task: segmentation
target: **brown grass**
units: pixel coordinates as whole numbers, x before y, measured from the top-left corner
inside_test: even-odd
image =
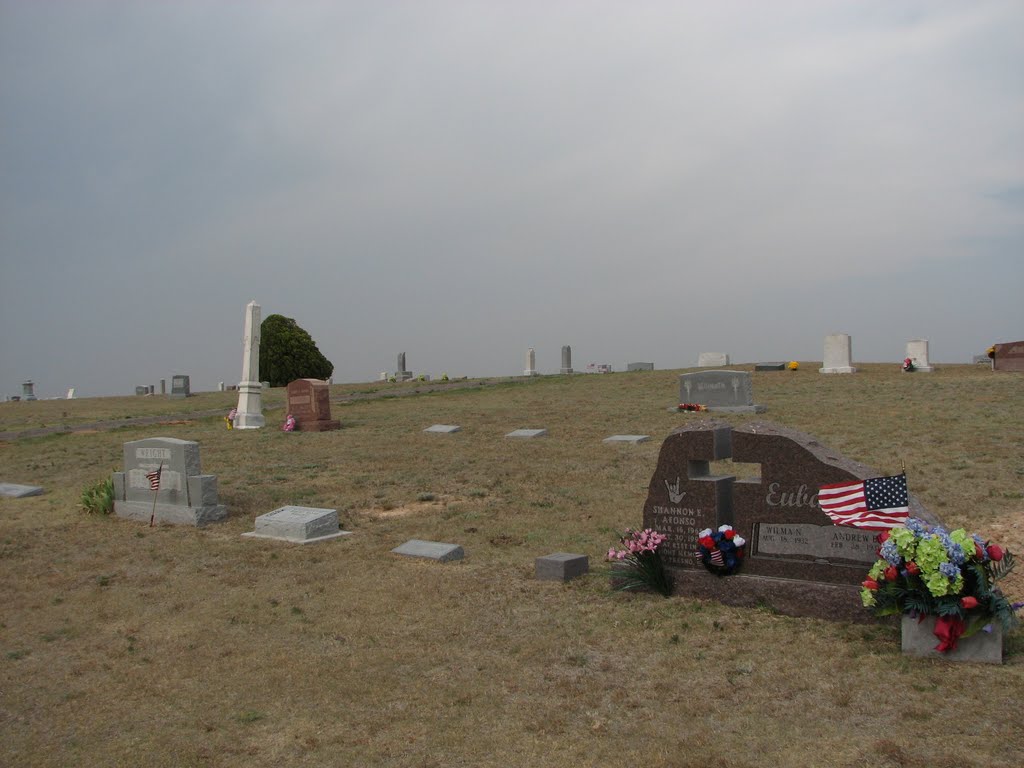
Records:
[[[691,416],[665,412],[676,396],[675,372],[558,377],[334,406],[341,432],[282,434],[281,401],[268,398],[268,430],[228,432],[217,417],[188,421],[188,411],[231,406],[231,397],[215,393],[183,401],[119,398],[72,401],[78,423],[116,419],[119,407],[187,422],[0,442],[0,480],[43,485],[46,495],[0,503],[0,765],[101,765],[662,766],[1016,766],[1023,747],[1024,643],[1016,632],[1005,666],[959,665],[901,657],[897,630],[890,626],[835,624],[695,601],[610,593],[599,559],[623,527],[637,525],[662,436]],[[809,363],[799,372],[754,373],[755,400],[768,406],[767,418],[813,434],[850,457],[890,472],[905,459],[912,490],[936,513],[1024,553],[1024,376],[949,365],[932,374],[903,375],[896,365],[867,367],[855,376],[824,377]],[[78,493],[120,465],[122,443],[151,435],[199,440],[204,471],[217,474],[229,521],[206,529],[154,528],[77,511]],[[334,507],[352,536],[308,548],[242,538],[256,516],[284,504]],[[593,573],[567,585],[533,580],[533,558],[556,550],[589,553]],[[461,543],[468,558],[447,566],[399,558],[389,551],[411,537]],[[0,432],[53,420],[51,402],[0,404]],[[653,441],[636,446],[603,446],[601,439],[613,433],[651,434]],[[517,427],[546,427],[551,437],[519,443],[501,437]],[[433,423],[461,424],[461,433],[430,436],[419,431]],[[1007,581],[1010,596],[1024,600],[1024,577]],[[332,388],[336,398],[374,385]]]

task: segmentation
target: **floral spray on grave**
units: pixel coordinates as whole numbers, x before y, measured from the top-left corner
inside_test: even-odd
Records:
[[[637,530],[627,529],[620,539],[621,549],[610,548],[606,558],[613,563],[613,581],[616,589],[621,591],[643,589],[648,589],[668,598],[672,592],[671,578],[665,567],[658,548],[666,540],[666,536],[652,529]]]

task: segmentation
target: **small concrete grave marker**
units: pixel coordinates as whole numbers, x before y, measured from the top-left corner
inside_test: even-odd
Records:
[[[294,543],[307,544],[322,542],[350,534],[350,532],[339,530],[339,523],[337,511],[333,509],[313,508],[298,506],[286,506],[255,518],[255,531],[242,534],[243,537],[275,539]]]
[[[462,429],[457,425],[435,424],[423,430],[423,431],[429,433],[439,433],[448,434],[458,432]]]
[[[548,435],[548,431],[545,429],[517,429],[505,435],[506,438],[528,439],[540,437]]]
[[[436,560],[440,562],[446,562],[464,559],[464,551],[461,545],[412,539],[390,551],[395,554],[412,557],[417,557]]]
[[[155,521],[173,524],[200,526],[224,520],[227,516],[226,508],[218,503],[217,476],[201,474],[199,443],[173,438],[151,438],[123,443],[124,471],[113,473],[114,511],[118,516],[136,520],[150,521],[155,509]],[[147,474],[160,468],[159,490],[152,491]]]
[[[535,563],[535,579],[540,580],[546,580],[566,582],[587,573],[589,569],[589,558],[585,555],[560,552],[536,558]]]
[[[766,410],[765,406],[754,404],[752,396],[752,377],[748,371],[703,371],[679,375],[679,403],[692,403],[706,406],[708,411],[734,413],[760,413]]]
[[[42,487],[10,483],[0,483],[0,496],[16,498],[21,498],[40,495],[44,492]]]
[[[606,438],[601,442],[606,443],[619,443],[636,444],[648,441],[651,438],[647,435],[613,435]]]

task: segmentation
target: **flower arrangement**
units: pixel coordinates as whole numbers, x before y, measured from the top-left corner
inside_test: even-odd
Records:
[[[902,366],[902,370],[905,372],[912,372],[916,369],[912,359],[908,357],[903,360]]]
[[[999,547],[961,529],[950,532],[939,526],[931,526],[916,518],[908,518],[905,524],[879,534],[879,558],[868,572],[868,577],[862,584],[861,596],[865,607],[872,608],[878,616],[897,614],[936,617],[935,635],[941,640],[937,651],[955,650],[959,637],[968,637],[998,620],[1008,632],[1016,622],[1014,612],[1020,605],[1011,605],[994,584],[1013,569],[1013,555]]]
[[[787,369],[791,371],[795,371],[799,369],[799,363],[796,361],[791,361],[786,365]]]
[[[986,349],[986,354],[990,359],[994,359],[996,353],[995,346],[991,345]]]
[[[707,406],[701,404],[687,403],[680,403],[676,409],[680,412],[699,412],[707,410]]]
[[[618,590],[630,590],[642,588],[650,589],[666,597],[670,596],[672,589],[671,580],[658,551],[659,546],[665,541],[666,536],[651,529],[637,530],[627,529],[620,540],[623,549],[610,548],[607,554],[607,559],[622,566],[615,575]]]
[[[281,429],[286,432],[291,432],[295,430],[296,426],[296,420],[293,415],[289,413]]]
[[[709,528],[701,531],[698,535],[698,549],[695,555],[709,571],[719,576],[731,575],[738,570],[744,557],[746,541],[736,533],[731,525],[721,525],[716,532]]]

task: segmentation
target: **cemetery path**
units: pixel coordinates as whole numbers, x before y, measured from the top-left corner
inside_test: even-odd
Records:
[[[105,431],[131,426],[178,423],[183,421],[207,418],[226,415],[223,408],[199,411],[117,419],[70,425],[65,424],[12,431],[0,432],[0,441],[7,441],[44,436],[61,433]],[[332,397],[331,403],[342,404],[366,400],[406,397],[444,391],[491,386],[516,382],[515,376],[501,379],[467,381],[427,382],[418,383],[414,388],[388,389],[369,392],[354,392]]]

